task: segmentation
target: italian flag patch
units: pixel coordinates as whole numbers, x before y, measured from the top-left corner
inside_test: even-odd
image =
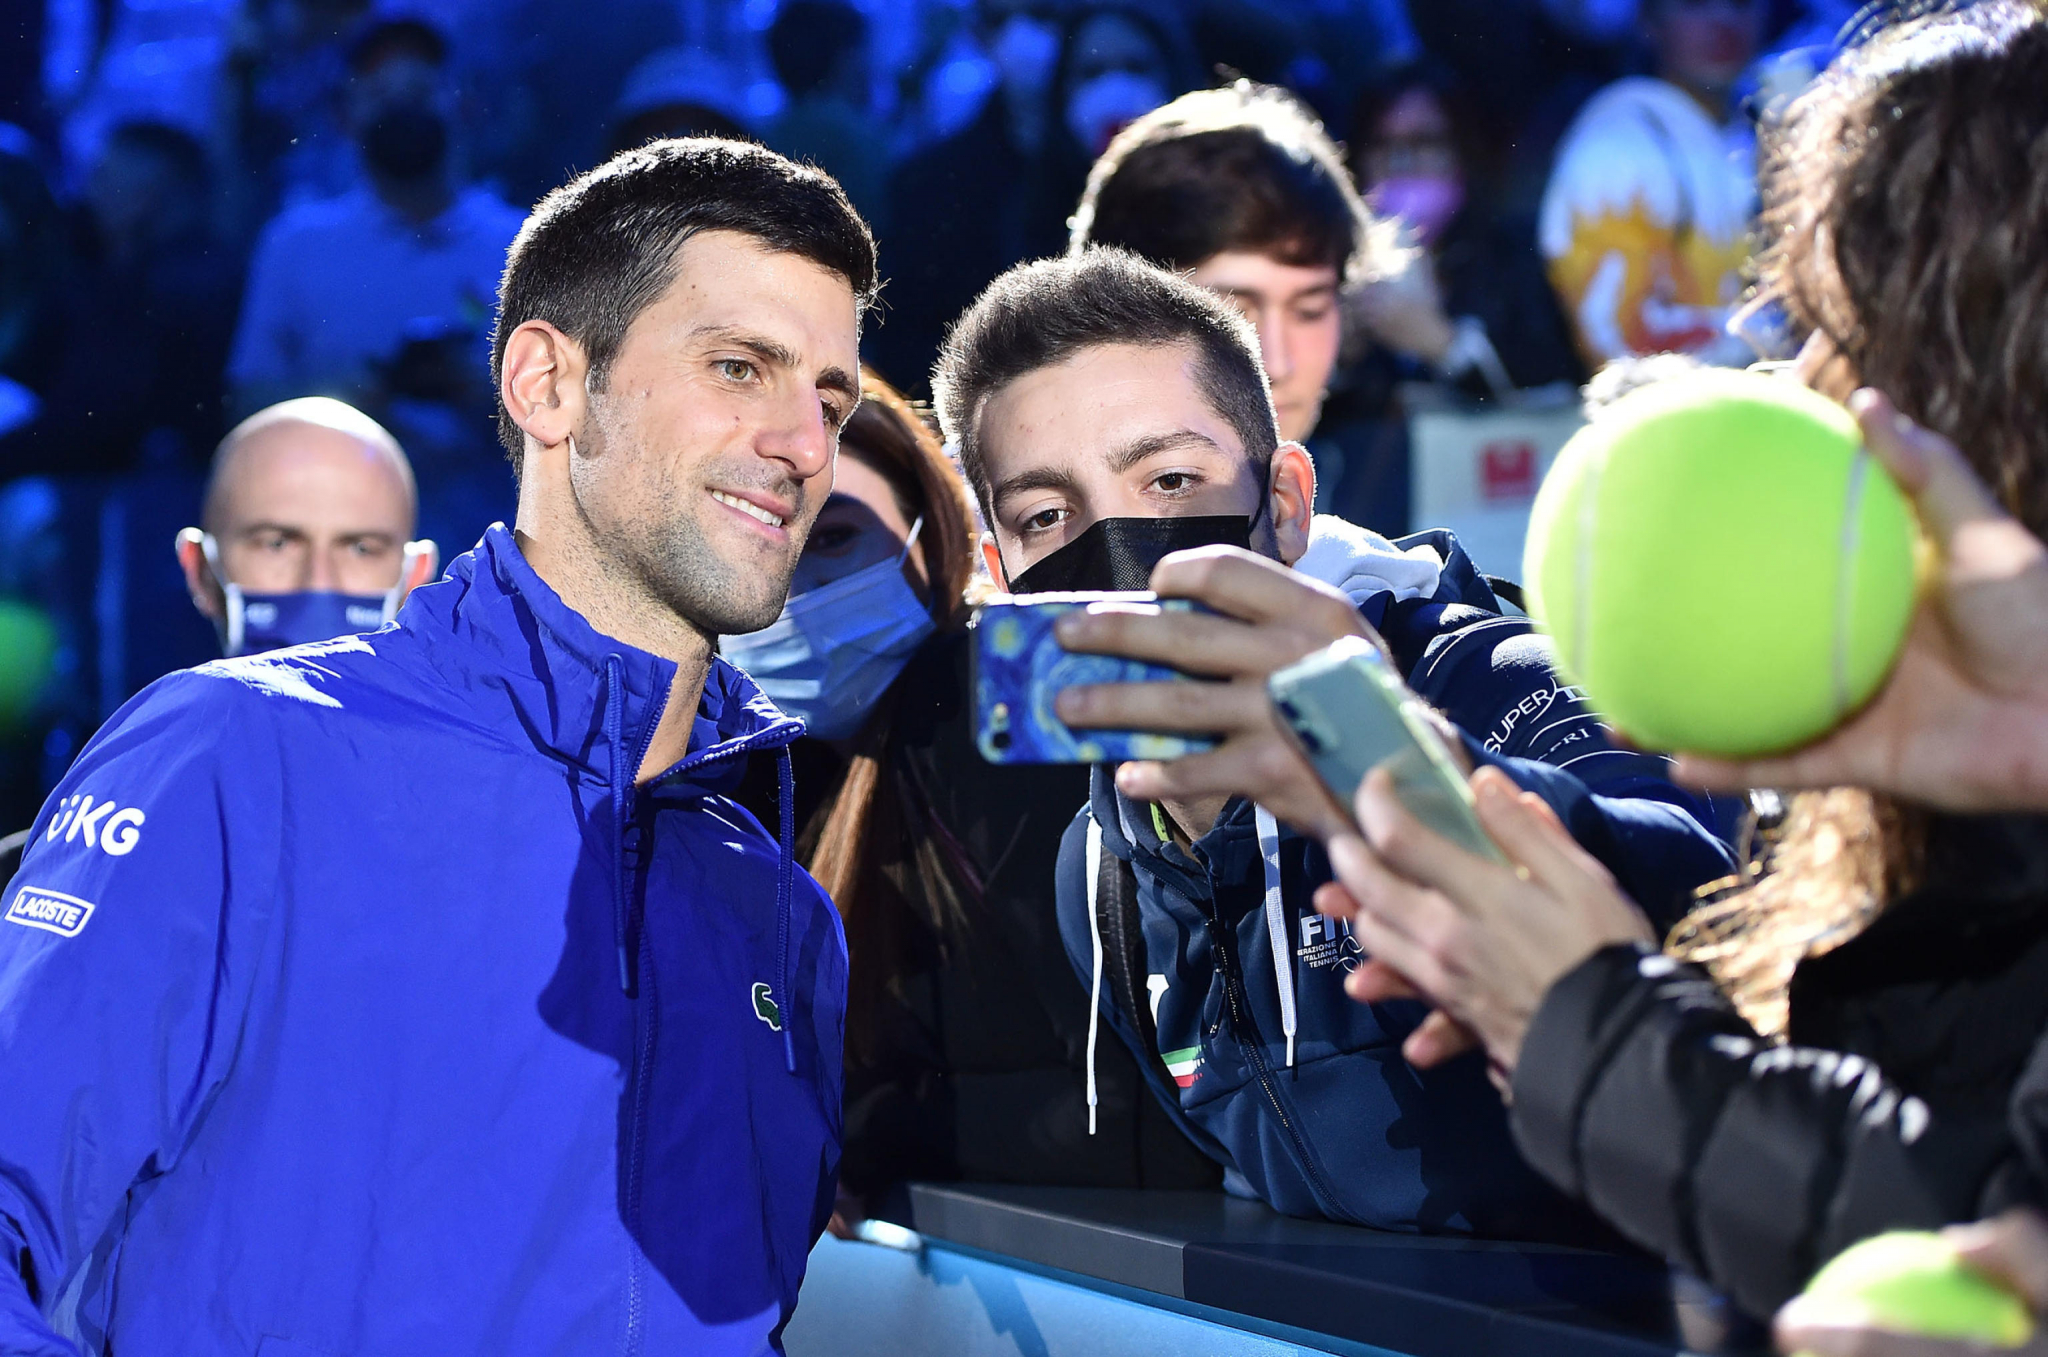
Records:
[[[1199,1075],[1202,1060],[1200,1047],[1192,1047],[1164,1053],[1162,1057],[1170,1074],[1178,1086],[1183,1089],[1191,1087]]]

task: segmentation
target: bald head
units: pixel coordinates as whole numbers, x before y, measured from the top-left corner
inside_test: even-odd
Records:
[[[180,558],[197,605],[211,617],[222,616],[221,584],[232,583],[248,594],[279,594],[320,591],[369,596],[419,582],[399,578],[406,567],[405,545],[415,531],[417,496],[409,461],[392,435],[367,415],[339,401],[318,397],[287,401],[254,414],[229,433],[216,452],[205,497],[203,525],[216,547],[217,565],[205,561],[201,533],[181,535]]]
[[[310,511],[328,519],[344,508],[359,519],[373,519],[401,543],[413,533],[418,500],[410,463],[394,437],[371,417],[340,401],[322,396],[284,401],[255,413],[231,430],[215,452],[205,498],[203,526],[218,539],[234,531],[233,523],[277,518],[304,518]]]

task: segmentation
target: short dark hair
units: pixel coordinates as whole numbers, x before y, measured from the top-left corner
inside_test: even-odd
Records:
[[[792,98],[806,97],[828,83],[840,62],[867,38],[868,26],[865,16],[845,0],[785,0],[771,23],[767,37],[770,59],[778,79]]]
[[[1250,459],[1267,465],[1279,444],[1277,418],[1253,330],[1238,312],[1216,296],[1124,250],[1098,247],[1065,257],[1020,264],[997,278],[955,323],[943,345],[933,377],[934,403],[945,436],[957,448],[964,473],[986,513],[994,513],[978,422],[988,400],[1012,382],[1098,345],[1129,344],[1153,347],[1188,345],[1196,351],[1195,371],[1206,399],[1238,434]]]
[[[1383,272],[1377,254],[1393,238],[1364,205],[1332,140],[1308,110],[1284,90],[1240,80],[1226,87],[1189,93],[1141,117],[1120,133],[1094,165],[1071,227],[1070,250],[1106,244],[1129,249],[1169,269],[1184,270],[1226,250],[1256,253],[1301,267],[1328,266],[1351,278]]]
[[[699,231],[728,230],[745,234],[772,251],[798,255],[846,279],[863,314],[878,290],[875,244],[868,228],[832,177],[756,145],[722,138],[660,140],[626,151],[549,193],[528,217],[508,251],[492,342],[491,376],[500,395],[499,433],[516,471],[521,466],[524,434],[502,399],[504,353],[510,333],[528,320],[543,319],[582,346],[588,359],[593,390],[600,390],[633,321],[674,283],[680,246]]]

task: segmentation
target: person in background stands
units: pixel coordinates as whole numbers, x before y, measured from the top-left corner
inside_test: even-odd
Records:
[[[55,294],[55,326],[41,338],[46,346],[38,416],[0,439],[0,481],[22,474],[101,475],[129,470],[144,462],[197,469],[222,430],[221,379],[240,290],[240,261],[215,230],[213,178],[205,150],[190,134],[165,123],[130,121],[112,128],[88,177],[75,266]]]
[[[871,45],[866,16],[847,0],[787,0],[777,10],[767,36],[771,61],[790,102],[763,131],[762,141],[794,159],[815,164],[835,177],[881,238],[886,236],[886,222],[879,210],[884,206],[888,132],[870,114]]]
[[[1712,362],[1741,366],[1750,359],[1747,348],[1723,329],[1743,289],[1748,234],[1755,205],[1754,138],[1747,120],[1730,104],[1734,84],[1758,53],[1765,0],[1644,0],[1642,20],[1656,55],[1656,75],[1623,78],[1598,93],[1582,108],[1558,148],[1537,227],[1553,285],[1575,327],[1581,353],[1589,367],[1634,354],[1684,350]]]
[[[286,208],[343,194],[361,173],[345,124],[349,41],[372,11],[372,0],[251,0],[230,30],[229,69],[237,159],[249,170],[252,181],[241,185],[238,218],[251,224]]]
[[[993,277],[1016,262],[1058,252],[1068,239],[1068,221],[1095,156],[1123,125],[1192,84],[1187,45],[1176,14],[1162,6],[1073,3],[1069,0],[984,0],[978,7],[981,36],[999,71],[999,84],[978,118],[956,135],[912,153],[890,177],[885,264],[892,281],[891,306],[870,347],[875,367],[909,393],[921,394],[945,329]]]
[[[1368,338],[1384,351],[1420,365],[1414,376],[1449,382],[1471,398],[1502,398],[1526,388],[1557,384],[1577,387],[1587,376],[1536,247],[1533,221],[1501,215],[1492,204],[1493,175],[1465,93],[1451,73],[1431,63],[1420,63],[1392,73],[1362,94],[1355,106],[1350,161],[1359,188],[1375,211],[1398,222],[1418,254],[1411,267],[1355,293],[1356,315]]]
[[[1306,108],[1283,90],[1240,80],[1224,88],[1192,92],[1140,118],[1117,136],[1093,167],[1071,227],[1070,255],[1098,244],[1128,249],[1224,297],[1253,324],[1284,439],[1307,443],[1327,474],[1320,501],[1378,527],[1407,519],[1406,432],[1382,410],[1375,421],[1345,420],[1336,435],[1315,438],[1343,339],[1342,292],[1348,286],[1401,271],[1393,230],[1373,216],[1352,186],[1338,149]]]
[[[463,184],[456,149],[448,43],[439,29],[416,17],[372,20],[348,48],[347,125],[361,152],[365,181],[341,197],[289,207],[266,227],[257,246],[228,369],[232,408],[240,414],[293,395],[328,394],[375,406],[380,394],[376,365],[398,354],[410,328],[426,317],[446,321],[481,337],[490,324],[494,289],[522,215],[483,186]]]
[[[701,49],[679,46],[660,49],[640,61],[628,74],[611,115],[607,136],[609,156],[638,147],[656,139],[708,136],[744,140],[749,137],[738,72]]]
[[[434,576],[439,554],[433,541],[413,541],[418,498],[410,464],[397,441],[371,418],[332,398],[307,396],[253,414],[230,432],[217,450],[204,501],[203,526],[181,531],[175,549],[194,606],[214,625],[226,656],[254,653],[368,631],[391,622],[409,592]]]

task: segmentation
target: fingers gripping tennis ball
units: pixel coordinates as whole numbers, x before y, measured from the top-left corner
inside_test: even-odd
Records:
[[[1795,747],[1825,733],[1876,692],[1895,658],[1912,611],[1915,582],[1914,530],[1910,507],[1886,471],[1864,451],[1855,419],[1833,402],[1781,376],[1709,370],[1659,382],[1622,397],[1568,443],[1541,488],[1532,512],[1524,566],[1533,614],[1557,644],[1560,667],[1619,728],[1643,745],[1739,758]]]
[[[2030,1340],[2035,1322],[2020,1297],[1962,1262],[1954,1247],[1936,1233],[1900,1231],[1874,1236],[1846,1249],[1816,1274],[1797,1304],[1803,1321],[1865,1326],[1939,1339],[1964,1340],[2005,1348],[2019,1347]]]

